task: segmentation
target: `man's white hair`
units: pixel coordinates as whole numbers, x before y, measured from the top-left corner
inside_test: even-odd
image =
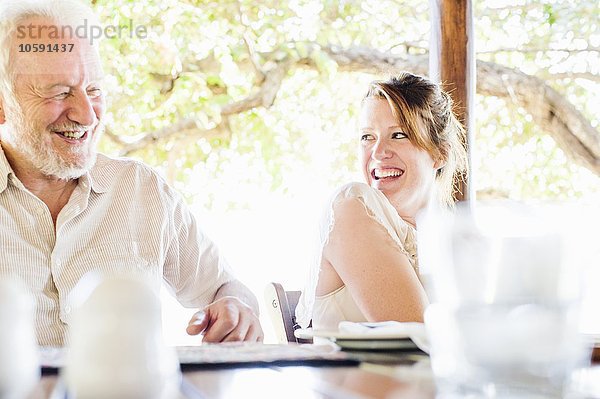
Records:
[[[0,98],[11,105],[15,105],[14,88],[15,71],[12,62],[16,50],[12,43],[20,26],[28,19],[36,17],[46,18],[60,25],[78,26],[87,20],[88,25],[93,24],[100,25],[97,17],[92,9],[82,1],[76,0],[30,0],[4,1],[0,2]]]

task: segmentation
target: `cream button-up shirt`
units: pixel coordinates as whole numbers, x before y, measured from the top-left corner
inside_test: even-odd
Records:
[[[71,312],[68,296],[83,275],[95,270],[103,274],[140,273],[152,281],[157,291],[163,281],[171,288],[181,304],[187,307],[200,307],[211,303],[219,286],[233,279],[229,267],[212,242],[199,228],[195,219],[179,195],[150,168],[142,163],[127,159],[113,159],[99,154],[95,166],[78,180],[78,184],[67,203],[58,216],[55,229],[49,210],[41,200],[28,191],[15,175],[0,146],[0,275],[17,276],[29,287],[36,299],[36,332],[39,345],[64,346]]]

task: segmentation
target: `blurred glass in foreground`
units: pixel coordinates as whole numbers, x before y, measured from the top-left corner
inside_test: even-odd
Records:
[[[34,301],[20,281],[4,276],[0,276],[0,398],[7,399],[18,399],[27,397],[37,384],[40,377],[39,361],[34,326]]]
[[[440,396],[466,395],[495,398],[561,398],[567,393],[571,372],[589,362],[590,348],[580,332],[580,315],[584,272],[595,261],[591,255],[593,247],[585,226],[593,221],[570,205],[527,205],[505,202],[474,204],[460,204],[452,214],[430,210],[418,220],[418,246],[421,271],[431,303],[424,316],[431,343],[431,360]]]
[[[65,368],[63,375],[69,395],[77,399],[168,399],[178,397],[180,378],[179,365],[174,348],[165,346],[162,333],[160,302],[156,293],[141,279],[130,277],[112,277],[103,279],[98,276],[87,275],[78,287],[80,291],[76,296],[81,300],[85,295],[81,291],[91,291],[88,298],[76,309],[70,329],[70,343]]]

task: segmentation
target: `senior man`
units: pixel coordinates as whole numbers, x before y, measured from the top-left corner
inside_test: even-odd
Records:
[[[157,287],[164,280],[184,306],[201,308],[188,323],[187,332],[193,335],[203,333],[204,341],[213,342],[242,340],[261,341],[263,333],[258,318],[258,306],[255,296],[231,275],[228,267],[212,242],[199,229],[195,219],[179,196],[149,167],[133,160],[112,158],[96,153],[96,145],[101,134],[105,103],[100,60],[96,41],[72,35],[76,27],[97,24],[93,11],[76,0],[22,0],[0,4],[0,227],[2,231],[0,238],[0,273],[19,276],[36,296],[36,331],[39,345],[64,345],[71,312],[67,298],[82,276],[94,270],[104,273],[138,273],[150,277]]]

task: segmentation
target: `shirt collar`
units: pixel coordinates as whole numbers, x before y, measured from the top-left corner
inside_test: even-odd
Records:
[[[0,194],[7,188],[8,183],[9,175],[14,174],[14,173],[9,163],[3,150],[0,141]]]
[[[109,158],[102,154],[98,154],[96,161],[93,167],[79,180],[85,182],[89,182],[90,185],[93,191],[97,193],[104,193],[108,191],[110,184],[111,176],[109,176],[110,172],[106,168]]]

